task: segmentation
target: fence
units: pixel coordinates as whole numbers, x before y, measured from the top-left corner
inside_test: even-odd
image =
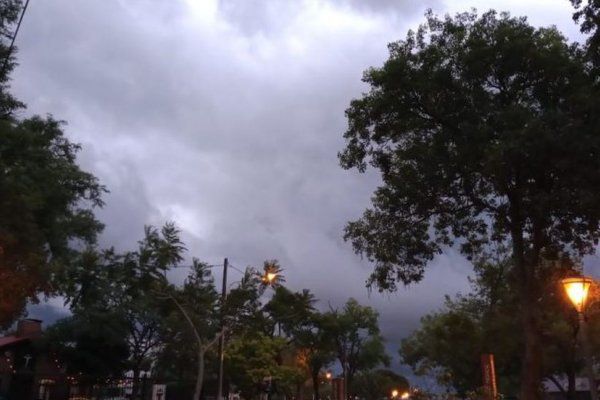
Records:
[[[194,386],[193,382],[174,381],[170,382],[158,379],[142,378],[135,380],[131,378],[114,379],[101,382],[87,380],[83,378],[65,377],[55,378],[48,377],[30,382],[27,388],[19,380],[15,380],[8,394],[7,400],[192,400]]]

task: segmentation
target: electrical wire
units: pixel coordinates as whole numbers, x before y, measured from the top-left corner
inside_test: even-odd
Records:
[[[0,77],[4,76],[5,71],[7,67],[14,45],[17,36],[26,11],[30,0],[26,0],[26,2],[21,13],[20,17],[18,22],[14,33],[12,37],[11,43],[8,49],[8,51],[3,63],[2,67],[0,71]]]
[[[228,264],[228,268],[230,268],[242,274],[246,274],[244,273],[246,272],[234,266],[230,263]],[[169,268],[191,268],[194,266],[192,265],[174,265]],[[211,268],[224,267],[224,265],[222,264],[214,264],[212,265],[207,265],[207,267]]]

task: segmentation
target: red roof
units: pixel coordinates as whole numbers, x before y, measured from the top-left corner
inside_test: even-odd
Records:
[[[18,337],[14,335],[7,335],[9,336],[0,337],[0,348],[3,347],[15,344],[26,340],[30,340],[30,338],[28,337]]]

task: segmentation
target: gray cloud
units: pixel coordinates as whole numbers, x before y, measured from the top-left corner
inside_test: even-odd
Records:
[[[468,264],[452,250],[433,261],[423,282],[388,296],[367,293],[364,284],[371,266],[353,254],[349,245],[340,239],[345,222],[359,217],[379,179],[373,171],[363,175],[339,168],[336,153],[343,148],[344,112],[350,100],[368,89],[359,81],[365,68],[380,65],[387,58],[387,43],[404,37],[407,30],[420,22],[426,5],[453,12],[467,8],[459,2],[433,2],[333,0],[327,1],[186,1],[131,0],[125,1],[57,0],[31,3],[18,40],[20,65],[13,76],[14,91],[36,113],[51,113],[70,122],[66,129],[69,136],[84,145],[80,163],[99,177],[111,190],[99,215],[108,225],[101,242],[123,249],[135,246],[145,224],[159,225],[171,219],[181,227],[190,254],[216,265],[226,256],[236,267],[260,266],[265,259],[278,258],[286,269],[287,281],[292,288],[310,287],[325,306],[341,306],[350,295],[380,310],[383,332],[393,347],[416,326],[422,313],[440,307],[444,294],[467,290]],[[570,17],[565,13],[551,17],[566,24]],[[186,271],[178,269],[173,278],[181,280]]]

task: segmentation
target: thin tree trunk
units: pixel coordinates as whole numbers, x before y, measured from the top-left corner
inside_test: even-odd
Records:
[[[320,400],[320,387],[319,374],[317,370],[317,373],[312,373],[313,392],[314,396],[314,400]]]
[[[541,348],[539,342],[539,336],[537,330],[537,323],[534,309],[535,305],[530,297],[526,295],[525,297],[527,300],[521,305],[522,309],[522,313],[525,331],[525,354],[522,373],[521,395],[520,399],[527,400],[535,400],[541,398],[539,389],[539,385],[541,380],[540,372],[541,362]]]
[[[576,378],[574,369],[570,369],[568,375],[567,373],[568,383],[568,387],[567,392],[568,390],[567,398],[570,400],[575,400],[576,398]]]
[[[195,387],[194,396],[194,400],[200,400],[201,393],[203,384],[204,368],[204,357],[205,353],[203,349],[198,351],[197,369],[197,373]]]
[[[296,399],[299,400],[303,400],[303,383],[297,383],[296,386]]]
[[[197,342],[198,361],[197,359],[198,364],[194,398],[194,400],[200,400],[200,395],[202,390],[204,371],[204,356],[206,351],[215,344],[224,332],[223,331],[216,335],[213,340],[205,345],[198,331],[191,318],[184,308],[177,300],[175,297],[169,294],[169,296],[181,312],[188,323],[193,332]]]
[[[535,308],[536,304],[535,276],[533,263],[538,260],[526,260],[526,250],[523,235],[523,224],[519,202],[520,196],[517,190],[509,194],[511,227],[511,234],[514,266],[520,279],[519,293],[521,309],[521,320],[523,325],[525,342],[524,357],[521,368],[520,400],[541,400],[541,395],[539,386],[541,382],[541,348],[539,342],[538,328]],[[520,176],[517,171],[515,179],[518,185]]]
[[[138,396],[139,386],[140,372],[140,368],[137,362],[133,369],[133,373],[132,392],[132,398],[137,400]]]

